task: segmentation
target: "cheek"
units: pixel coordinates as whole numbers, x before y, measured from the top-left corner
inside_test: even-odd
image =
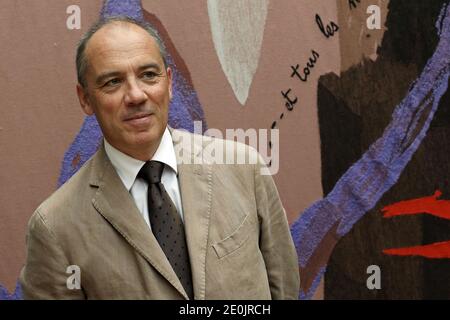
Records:
[[[117,98],[113,97],[105,97],[100,100],[99,99],[99,104],[97,106],[98,111],[100,112],[103,118],[110,121],[119,120],[120,118],[120,109],[121,103],[120,105],[121,100]]]
[[[161,90],[153,90],[150,95],[151,99],[156,104],[161,108],[165,107],[164,106],[164,102],[165,100],[164,96],[164,92]]]
[[[159,85],[152,88],[151,89],[149,93],[155,102],[157,102],[160,107],[167,107],[166,105],[167,103],[170,99],[169,94],[169,90],[167,84],[163,84]]]

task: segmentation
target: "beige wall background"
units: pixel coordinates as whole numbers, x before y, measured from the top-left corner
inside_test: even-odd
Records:
[[[187,66],[210,128],[216,128],[224,131],[228,128],[252,128],[269,129],[275,119],[280,133],[280,170],[274,177],[290,222],[294,221],[304,209],[322,197],[320,143],[317,115],[317,84],[320,76],[330,72],[338,73],[361,61],[364,56],[376,59],[376,44],[381,42],[383,30],[368,31],[365,22],[367,5],[379,3],[385,19],[388,1],[362,0],[359,8],[350,12],[347,0],[268,0],[266,21],[256,70],[244,106],[239,102],[225,74],[214,46],[206,0],[181,1],[171,0],[142,0],[143,8],[158,17]],[[102,4],[102,0],[3,0],[0,15],[0,82],[0,184],[2,189],[0,193],[0,283],[12,292],[25,258],[25,237],[26,223],[36,207],[55,190],[64,154],[79,130],[84,118],[78,103],[75,91],[76,79],[74,61],[76,43],[83,33],[98,16]],[[299,64],[302,70],[311,55],[311,50],[318,52],[320,56],[306,83],[291,77],[291,65]],[[81,8],[81,30],[67,30],[67,7],[75,4]],[[316,14],[320,15],[326,24],[333,20],[341,29],[332,38],[326,39],[318,29],[315,19]],[[293,111],[287,111],[281,92],[290,89],[300,99]],[[321,298],[321,288],[315,298]]]
[[[97,18],[101,5],[101,1],[86,0],[82,1],[52,0],[39,1],[15,0],[3,0],[1,4],[0,19],[0,42],[3,46],[0,50],[0,175],[0,283],[13,292],[17,279],[25,258],[25,234],[27,221],[38,205],[55,190],[64,153],[79,130],[84,118],[78,103],[75,90],[76,80],[74,61],[75,54],[74,49],[84,29]],[[67,17],[66,10],[72,3],[81,7],[82,30],[68,30],[66,26]]]

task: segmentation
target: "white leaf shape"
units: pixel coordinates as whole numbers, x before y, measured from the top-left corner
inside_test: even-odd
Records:
[[[213,42],[223,70],[237,98],[241,105],[245,105],[253,79],[258,66],[268,9],[269,0],[207,0],[208,11],[211,27]]]

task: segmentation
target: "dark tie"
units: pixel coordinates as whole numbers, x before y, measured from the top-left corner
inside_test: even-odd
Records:
[[[137,175],[148,182],[148,210],[152,231],[159,244],[183,286],[189,298],[193,298],[193,290],[190,264],[186,242],[183,222],[175,206],[160,180],[164,169],[164,164],[157,161],[147,161]]]

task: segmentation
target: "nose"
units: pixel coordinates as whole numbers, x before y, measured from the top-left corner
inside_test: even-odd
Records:
[[[140,105],[147,100],[147,96],[140,86],[140,84],[135,79],[131,79],[128,81],[127,90],[124,99],[124,101],[127,106],[131,106]]]

